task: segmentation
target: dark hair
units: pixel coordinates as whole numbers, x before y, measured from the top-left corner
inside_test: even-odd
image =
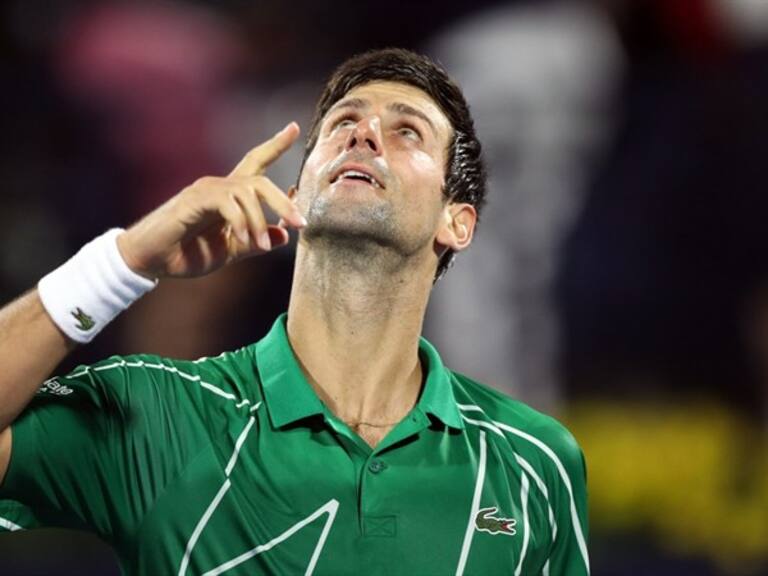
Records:
[[[453,129],[453,137],[450,144],[443,195],[445,199],[472,204],[479,215],[485,202],[486,188],[486,172],[481,151],[481,145],[475,134],[474,124],[466,101],[459,87],[442,68],[427,57],[405,49],[389,48],[370,51],[354,56],[341,64],[328,80],[316,106],[305,149],[301,168],[317,142],[320,125],[329,109],[355,87],[375,81],[392,81],[414,86],[430,96],[446,116]],[[449,248],[440,258],[435,277],[436,282],[453,263],[455,255]]]

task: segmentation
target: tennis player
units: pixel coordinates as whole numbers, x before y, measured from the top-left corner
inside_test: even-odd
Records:
[[[458,253],[470,245],[485,198],[485,172],[470,113],[459,87],[429,59],[405,50],[387,49],[355,56],[336,69],[319,101],[296,186],[283,193],[264,173],[300,136],[295,122],[247,154],[227,177],[204,176],[128,229],[109,229],[0,313],[0,527],[11,530],[47,525],[90,530],[114,547],[125,574],[408,574],[520,574],[588,575],[585,469],[581,451],[569,432],[552,418],[446,367],[434,347],[419,336],[432,287]],[[261,341],[218,356],[190,361],[143,355],[114,357],[51,379],[49,374],[74,346],[88,343],[109,321],[165,278],[201,276],[238,260],[285,246],[291,229],[299,232],[290,306]],[[277,226],[266,223],[266,206],[281,217]]]

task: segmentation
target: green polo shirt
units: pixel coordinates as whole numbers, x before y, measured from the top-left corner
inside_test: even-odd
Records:
[[[23,415],[13,425],[12,458],[0,495],[0,529],[24,528],[24,522],[91,530],[113,546],[127,575],[377,574],[525,574],[588,575],[585,470],[581,450],[561,424],[496,391],[445,368],[436,350],[422,338],[418,349],[426,378],[419,400],[409,414],[373,449],[327,409],[307,382],[289,344],[283,314],[261,342],[212,358],[181,362],[147,355],[116,357],[47,381]]]

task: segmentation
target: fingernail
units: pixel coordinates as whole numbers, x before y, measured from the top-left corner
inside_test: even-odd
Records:
[[[250,244],[250,240],[248,232],[244,230],[238,230],[237,229],[236,234],[241,243],[247,246]]]
[[[308,223],[305,217],[301,215],[298,215],[298,220],[300,224],[302,227],[306,227],[308,224]]]
[[[259,234],[258,243],[263,250],[267,251],[271,249],[271,243],[270,238],[268,232],[263,232]]]

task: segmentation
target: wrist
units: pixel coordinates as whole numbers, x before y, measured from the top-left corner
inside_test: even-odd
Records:
[[[44,307],[56,325],[72,340],[82,343],[88,343],[116,316],[144,294],[154,288],[158,281],[145,277],[132,270],[123,258],[117,240],[123,229],[112,229],[83,246],[80,251],[62,265],[41,279],[38,285],[38,292]]]
[[[130,231],[123,230],[116,236],[116,242],[119,253],[126,265],[132,272],[154,282],[158,280],[159,275],[141,263],[139,259],[135,256],[136,252],[131,239]]]

